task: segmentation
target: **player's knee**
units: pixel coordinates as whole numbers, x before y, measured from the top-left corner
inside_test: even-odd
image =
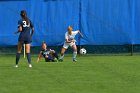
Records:
[[[18,53],[21,53],[21,51],[18,51]]]
[[[55,51],[53,50],[51,50],[51,53],[55,53]]]
[[[30,53],[30,48],[26,48],[26,53]]]
[[[75,46],[73,49],[74,52],[77,52],[77,48]]]
[[[77,52],[77,49],[75,49],[74,52]]]
[[[30,50],[26,50],[26,53],[30,53]]]

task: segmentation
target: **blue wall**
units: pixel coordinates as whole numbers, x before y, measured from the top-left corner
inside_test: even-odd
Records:
[[[139,7],[140,0],[0,0],[0,46],[16,45],[17,43],[18,35],[13,34],[17,29],[17,22],[20,18],[19,14],[21,9],[22,10],[26,10],[30,19],[33,21],[35,28],[35,33],[34,33],[32,45],[36,46],[40,45],[42,41],[46,41],[49,45],[62,45],[64,41],[64,35],[67,30],[68,25],[72,25],[74,29],[75,30],[79,29],[84,34],[84,38],[79,38],[79,36],[76,37],[77,41],[77,44],[84,45],[86,44],[91,45],[113,45],[134,44],[140,44],[140,23],[139,19],[140,15],[140,5]]]

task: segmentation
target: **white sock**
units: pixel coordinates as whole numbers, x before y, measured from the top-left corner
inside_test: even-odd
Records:
[[[73,58],[76,58],[77,54],[77,52],[73,52]]]

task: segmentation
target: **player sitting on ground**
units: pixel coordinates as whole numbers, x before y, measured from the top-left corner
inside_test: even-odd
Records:
[[[43,41],[41,48],[42,46],[42,50],[41,50],[37,60],[38,63],[42,55],[44,57],[46,62],[58,62],[58,54],[54,51],[56,50],[47,49],[47,44],[44,42]]]

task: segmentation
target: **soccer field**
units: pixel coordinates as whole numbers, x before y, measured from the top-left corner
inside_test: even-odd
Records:
[[[71,57],[65,57],[65,61],[63,62],[45,63],[43,59],[38,63],[36,63],[37,56],[32,56],[32,61],[33,67],[29,68],[27,64],[27,60],[25,59],[21,56],[21,59],[19,64],[19,68],[14,68],[15,62],[15,56],[0,56],[0,93],[140,93],[140,57],[138,56],[94,56],[78,57],[78,62],[74,63],[71,61]]]

